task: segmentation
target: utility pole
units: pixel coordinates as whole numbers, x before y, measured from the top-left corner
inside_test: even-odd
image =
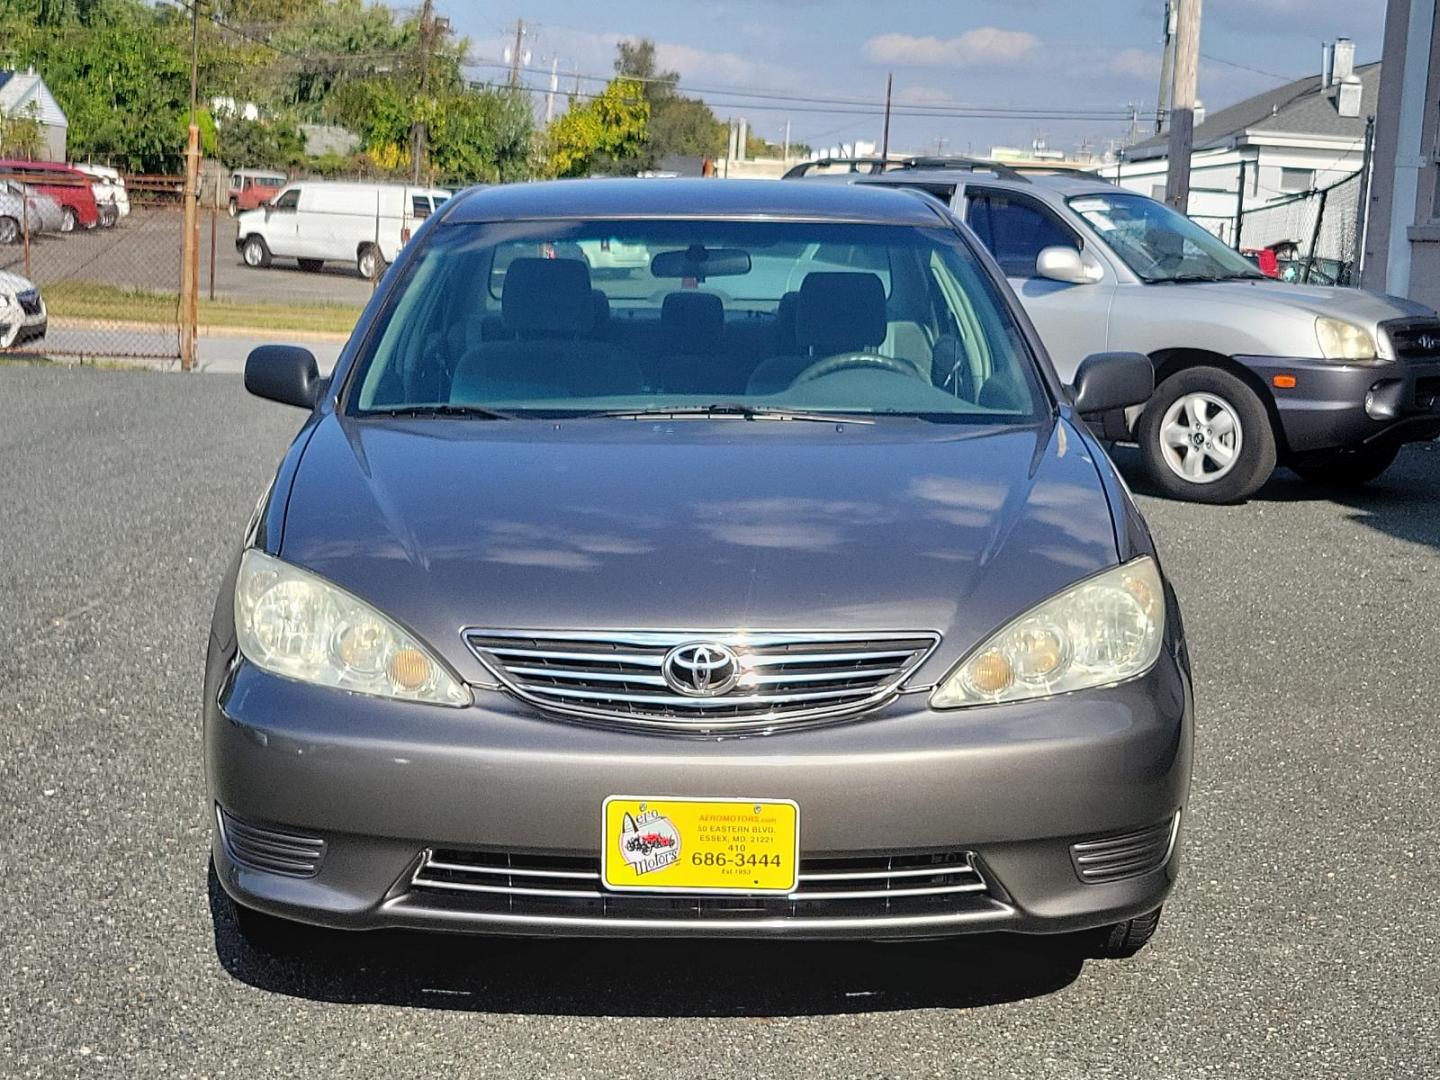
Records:
[[[1175,0],[1166,0],[1162,40],[1163,40],[1162,63],[1154,123],[1155,134],[1159,134],[1163,129],[1169,92],[1172,78],[1176,23]]]
[[[1197,91],[1202,0],[1173,0],[1176,10],[1174,75],[1171,99],[1167,181],[1165,203],[1185,214],[1188,209],[1195,106]]]
[[[520,80],[520,70],[523,65],[522,58],[522,46],[525,33],[525,25],[522,18],[516,20],[514,45],[510,60],[511,62],[508,85],[513,89],[518,88]]]
[[[888,72],[887,77],[885,107],[881,157],[882,161],[888,160],[889,151],[890,128],[893,82],[893,72]]]
[[[190,110],[185,155],[185,171],[183,197],[182,238],[179,324],[180,335],[179,346],[181,370],[190,371],[195,368],[198,342],[199,243],[199,219],[198,215],[200,142],[197,116],[198,80],[198,12],[200,0],[191,0],[191,67]]]
[[[434,25],[432,0],[423,0],[418,31],[419,94],[421,98],[411,130],[412,183],[418,185],[421,181],[427,144],[426,124],[422,118],[428,106],[431,41]]]
[[[558,57],[553,57],[552,66],[546,99],[545,114],[545,121],[547,125],[552,121],[556,96],[558,89]]]
[[[791,122],[788,117],[785,122],[783,147],[782,150],[782,161],[788,162],[790,158],[791,126]]]
[[[1246,170],[1247,162],[1242,153],[1239,161],[1236,210],[1235,210],[1233,247],[1240,252],[1243,226],[1245,198]]]

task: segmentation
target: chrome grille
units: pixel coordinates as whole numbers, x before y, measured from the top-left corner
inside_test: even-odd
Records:
[[[1440,361],[1440,321],[1424,318],[1386,322],[1384,328],[1398,359],[1423,362]]]
[[[986,908],[995,899],[969,851],[884,855],[842,859],[802,858],[796,891],[783,896],[680,895],[606,892],[600,883],[599,858],[434,849],[424,851],[410,884],[413,892],[430,897],[455,896],[467,911],[522,915],[566,914],[605,918],[785,917],[900,916]]]
[[[465,632],[470,647],[503,685],[524,700],[552,711],[633,722],[645,726],[687,731],[758,730],[777,723],[854,713],[892,699],[905,677],[927,657],[940,639],[933,633],[832,633],[820,632],[708,633],[704,631],[573,632],[474,629]],[[673,690],[662,671],[670,650],[693,643],[715,643],[734,652],[741,673],[734,688],[715,696],[691,696]]]
[[[1090,883],[1102,883],[1145,874],[1163,866],[1170,857],[1178,830],[1179,813],[1172,819],[1151,827],[1115,836],[1078,843],[1071,846],[1072,862],[1081,880]]]
[[[217,807],[217,820],[223,842],[232,860],[243,865],[273,873],[295,876],[312,876],[317,872],[325,851],[324,839],[244,822]]]

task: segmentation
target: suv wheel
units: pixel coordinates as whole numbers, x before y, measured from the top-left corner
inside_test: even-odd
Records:
[[[79,222],[77,212],[71,207],[68,206],[63,208],[62,212],[61,227],[60,231],[63,233],[72,233],[77,229]]]
[[[1132,957],[1148,943],[1158,928],[1162,909],[1118,923],[1099,932],[1092,954],[1097,959],[1120,959]]]
[[[1275,468],[1278,453],[1269,417],[1260,399],[1240,378],[1212,366],[1183,369],[1160,384],[1143,412],[1136,435],[1147,469],[1154,483],[1172,497],[1205,503],[1226,503],[1244,500],[1264,484]]]
[[[246,265],[253,268],[263,268],[271,265],[271,254],[266,243],[262,237],[253,235],[246,238],[242,246],[242,257]]]
[[[1290,462],[1290,468],[1306,481],[1334,487],[1359,487],[1378,477],[1393,463],[1400,450],[1399,444],[1385,446],[1366,446],[1339,449],[1306,456]]]
[[[237,200],[232,198],[228,202],[228,215],[232,218],[236,217],[239,211]]]
[[[20,242],[22,235],[19,223],[14,218],[8,217],[0,217],[0,245],[10,245]]]

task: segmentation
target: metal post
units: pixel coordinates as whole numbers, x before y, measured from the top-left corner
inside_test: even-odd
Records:
[[[1242,156],[1239,161],[1238,182],[1234,229],[1234,247],[1236,251],[1241,250],[1241,242],[1244,212],[1246,173],[1246,159]]]
[[[24,209],[22,215],[23,258],[24,268],[24,276],[28,279],[33,279],[31,264],[31,239],[29,225],[29,196],[22,194],[22,204]]]
[[[893,72],[889,72],[887,76],[886,94],[881,157],[882,161],[888,160],[889,152],[890,125],[893,82]]]
[[[182,256],[179,315],[180,329],[180,361],[182,370],[189,371],[195,368],[198,342],[198,197],[199,127],[192,123],[188,130],[183,198],[182,239]]]
[[[216,233],[217,229],[218,208],[212,204],[210,209],[209,250],[209,283],[208,298],[212,303],[215,299],[215,286],[217,243]]]
[[[1356,209],[1355,231],[1351,258],[1350,283],[1358,286],[1364,260],[1364,247],[1368,224],[1370,179],[1372,167],[1376,118],[1371,114],[1367,119],[1366,124]]]
[[[1309,250],[1302,276],[1302,283],[1308,283],[1311,277],[1320,233],[1325,214],[1328,195],[1328,188],[1319,192],[1319,203],[1310,243]]]
[[[1195,107],[1197,84],[1202,0],[1174,0],[1176,7],[1176,24],[1174,73],[1168,149],[1168,165],[1165,202],[1182,213],[1188,212]]]

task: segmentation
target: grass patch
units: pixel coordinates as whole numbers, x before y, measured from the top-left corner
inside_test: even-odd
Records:
[[[52,318],[70,318],[173,325],[177,318],[178,294],[128,289],[84,281],[63,281],[42,286],[42,293]],[[358,318],[362,307],[336,304],[253,302],[218,299],[212,302],[202,295],[199,302],[200,328],[252,328],[262,330],[291,330],[348,334]]]

